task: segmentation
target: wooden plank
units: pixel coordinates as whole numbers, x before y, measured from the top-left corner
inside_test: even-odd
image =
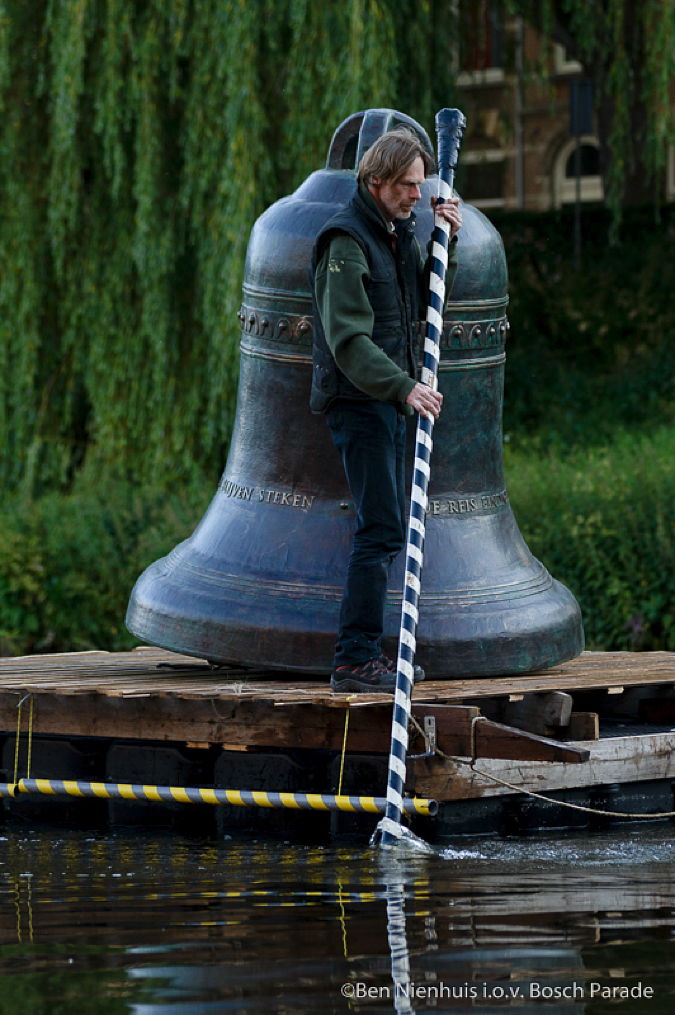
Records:
[[[438,749],[442,754],[454,757],[515,759],[549,761],[583,762],[587,759],[588,751],[582,748],[574,747],[498,723],[481,716],[477,707],[413,705],[412,714],[418,726],[423,727],[425,716],[433,716],[436,723],[436,736]],[[417,731],[411,738],[409,754],[421,753],[425,747],[422,738]]]
[[[142,681],[134,677],[126,680],[117,676],[104,680],[100,678],[79,679],[75,681],[63,679],[47,681],[41,679],[19,682],[0,681],[0,692],[12,692],[18,695],[29,693],[44,694],[85,694],[96,693],[111,697],[133,697],[141,695],[173,696],[179,699],[204,698],[234,699],[245,698],[273,702],[282,700],[313,703],[318,700],[343,709],[354,695],[333,695],[327,684],[299,686],[293,682],[277,682],[262,684],[238,681],[227,684],[215,682],[179,682],[169,683],[160,675],[149,678]],[[374,699],[379,703],[391,701],[391,695],[357,695],[361,704]]]
[[[0,688],[21,690],[38,689],[87,693],[97,686],[124,693],[164,693],[177,695],[232,696],[238,683],[244,686],[248,695],[265,699],[289,695],[294,687],[299,698],[305,693],[320,696],[323,702],[334,707],[345,707],[349,695],[331,695],[325,676],[320,679],[294,674],[265,671],[250,671],[237,667],[212,668],[199,660],[151,647],[141,647],[129,653],[95,652],[34,656],[0,660]],[[515,696],[539,692],[602,689],[675,683],[675,653],[586,653],[574,660],[534,674],[471,679],[427,681],[414,689],[414,700],[454,703],[498,696]],[[369,695],[367,700],[382,701],[384,696]]]
[[[572,712],[573,700],[569,694],[561,691],[550,691],[550,692],[525,695],[520,702],[508,702],[505,706],[502,720],[505,724],[545,736],[553,728],[567,725]]]
[[[452,681],[452,687],[447,689],[448,699],[470,699],[540,691],[603,688],[609,686],[672,683],[675,678],[675,653],[663,652],[633,653],[620,653],[585,652],[575,659],[556,667],[536,673],[507,677],[478,678]],[[428,696],[432,698],[443,681],[431,681],[417,686],[416,693],[419,698]]]
[[[384,705],[367,709],[356,708],[341,712],[318,705],[308,708],[302,705],[279,710],[269,704],[242,700],[220,701],[184,701],[168,697],[102,698],[96,695],[81,695],[76,698],[63,695],[39,696],[33,715],[33,735],[83,736],[116,739],[187,742],[203,745],[216,744],[253,749],[263,747],[341,750],[345,739],[348,753],[389,754],[391,732],[391,699]],[[434,715],[438,748],[447,755],[490,757],[583,761],[578,749],[522,733],[481,719],[477,708],[465,706],[413,706],[413,715],[418,725],[423,726],[425,716]],[[17,721],[16,702],[0,692],[0,730],[13,735]],[[425,750],[418,737],[410,751]],[[24,717],[24,736],[27,721]]]
[[[596,689],[606,691],[608,683],[613,679],[613,674],[602,675],[598,673],[582,677],[572,674],[557,673],[546,676],[532,675],[515,678],[494,678],[490,680],[476,679],[472,681],[428,681],[417,686],[412,696],[417,701],[478,702],[483,699],[503,697],[518,701],[517,695],[546,692],[557,690],[571,693],[577,690],[587,690]],[[624,686],[660,685],[672,683],[673,675],[667,672],[658,671],[650,673],[638,673],[624,680]]]
[[[480,716],[480,711],[477,707],[456,705],[441,705],[437,704],[423,705],[413,704],[411,710],[413,725],[410,732],[409,754],[422,753],[425,749],[424,739],[419,732],[419,728],[424,729],[424,719],[431,716],[435,722],[436,743],[439,750],[448,755],[471,755],[473,720]]]
[[[475,799],[513,793],[513,789],[503,786],[488,777],[493,776],[525,790],[543,793],[550,791],[656,779],[673,779],[675,775],[675,732],[601,739],[593,742],[579,742],[576,746],[586,747],[591,752],[585,765],[483,759],[473,768],[458,761],[423,760],[416,763],[414,792],[418,795],[439,800]]]
[[[572,712],[569,722],[564,732],[566,737],[572,740],[598,740],[600,734],[598,713],[594,712]]]
[[[347,750],[351,753],[388,754],[390,747],[392,699],[387,695],[384,702],[366,709],[359,707],[338,710],[317,704],[310,707],[296,705],[280,710],[271,703],[241,699],[219,700],[185,700],[168,697],[105,697],[89,694],[76,697],[49,694],[37,696],[33,719],[33,734],[191,742],[246,747],[272,747],[341,750],[347,731]],[[438,717],[442,745],[449,751],[467,751],[470,741],[471,720],[479,710],[462,706],[434,706],[416,714],[423,723],[423,715],[433,711]],[[16,700],[0,691],[0,732],[15,733],[17,720]]]
[[[556,691],[548,691],[515,696],[475,699],[473,703],[479,705],[482,713],[494,721],[543,736],[555,736],[559,728],[567,726],[572,712],[573,704],[573,697],[566,692]]]
[[[261,747],[324,749],[341,750],[347,709],[299,705],[275,710],[274,703],[235,698],[182,700],[174,697],[104,697],[94,694],[81,694],[75,697],[57,694],[35,695],[33,735],[79,736],[134,740],[196,742]],[[384,703],[370,708],[349,710],[348,750],[369,753],[388,753],[391,722],[391,696]],[[15,734],[17,721],[17,697],[0,691],[0,732]],[[23,725],[24,736],[28,720],[24,712]]]
[[[577,764],[586,762],[590,756],[587,748],[564,744],[557,741],[485,719],[475,725],[475,758],[480,759],[495,759],[537,761],[549,763],[562,762],[569,764]]]

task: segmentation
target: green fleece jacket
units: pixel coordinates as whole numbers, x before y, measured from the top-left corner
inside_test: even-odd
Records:
[[[372,341],[373,313],[364,285],[369,276],[369,270],[365,254],[355,239],[345,234],[338,234],[332,238],[317,266],[315,281],[316,299],[327,342],[338,367],[355,386],[377,400],[396,403],[403,413],[411,416],[413,409],[404,402],[417,381],[392,361],[389,356]],[[456,244],[453,240],[450,246],[446,293],[450,291],[456,268]],[[379,215],[379,210],[371,194],[362,185],[360,194]],[[418,245],[420,273],[426,269]]]

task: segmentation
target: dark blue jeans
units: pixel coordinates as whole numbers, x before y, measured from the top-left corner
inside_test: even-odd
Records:
[[[334,444],[340,453],[356,512],[356,525],[341,608],[334,666],[362,663],[380,654],[389,566],[404,546],[406,537],[404,464],[406,431],[405,421],[394,406],[383,402],[338,400],[328,410],[326,415]]]

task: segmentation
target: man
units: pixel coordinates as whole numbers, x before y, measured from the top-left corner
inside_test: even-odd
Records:
[[[334,444],[340,453],[356,511],[356,525],[341,609],[331,682],[334,691],[395,691],[396,667],[382,652],[381,643],[389,566],[406,543],[406,495],[404,482],[405,418],[415,411],[438,418],[443,395],[416,380],[417,348],[417,322],[424,312],[426,298],[425,267],[415,235],[414,205],[421,197],[420,188],[434,161],[413,132],[402,127],[380,136],[362,157],[357,174],[358,190],[351,202],[329,221],[318,236],[313,257],[315,309],[313,382],[310,404],[313,411],[325,413]],[[458,198],[435,206],[435,212],[449,223],[452,239],[462,224]],[[456,266],[455,246],[452,242],[448,279],[450,283]],[[415,680],[424,678],[417,666]]]

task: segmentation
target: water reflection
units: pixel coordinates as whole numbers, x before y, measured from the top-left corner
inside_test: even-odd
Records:
[[[671,1012],[675,987],[673,848],[670,825],[607,834],[473,842],[468,848],[391,854],[364,848],[335,849],[228,840],[203,842],[170,836],[66,834],[6,826],[0,845],[0,1013],[177,1015],[346,1012],[528,1012],[543,1004],[558,1015],[586,1012]]]

